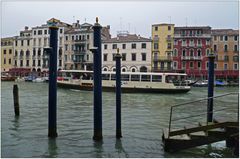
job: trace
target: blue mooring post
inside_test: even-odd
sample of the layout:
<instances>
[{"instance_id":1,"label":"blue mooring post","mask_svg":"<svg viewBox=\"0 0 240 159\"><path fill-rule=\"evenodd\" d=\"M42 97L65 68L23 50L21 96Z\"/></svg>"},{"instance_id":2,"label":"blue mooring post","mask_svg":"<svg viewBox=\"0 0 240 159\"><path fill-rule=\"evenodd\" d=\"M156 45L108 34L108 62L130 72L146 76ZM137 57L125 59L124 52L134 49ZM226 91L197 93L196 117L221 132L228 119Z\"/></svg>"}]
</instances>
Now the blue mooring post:
<instances>
[{"instance_id":1,"label":"blue mooring post","mask_svg":"<svg viewBox=\"0 0 240 159\"><path fill-rule=\"evenodd\" d=\"M119 47L117 50L117 53L115 57L116 61L116 138L118 138L118 139L122 137L121 126L121 55L119 53Z\"/></svg>"},{"instance_id":2,"label":"blue mooring post","mask_svg":"<svg viewBox=\"0 0 240 159\"><path fill-rule=\"evenodd\" d=\"M96 48L93 51L94 71L94 134L93 139L96 140L102 140L102 69L102 63L101 40L101 26L98 22L98 18L96 18L96 22L93 27L94 33L94 48Z\"/></svg>"},{"instance_id":3,"label":"blue mooring post","mask_svg":"<svg viewBox=\"0 0 240 159\"><path fill-rule=\"evenodd\" d=\"M208 79L208 98L209 98L211 99L208 99L207 112L207 122L212 122L213 120L213 103L214 87L214 60L215 56L213 52L211 50L211 52L208 57L209 58Z\"/></svg>"},{"instance_id":4,"label":"blue mooring post","mask_svg":"<svg viewBox=\"0 0 240 159\"><path fill-rule=\"evenodd\" d=\"M57 137L57 114L56 110L57 98L57 56L58 32L58 28L55 24L55 21L53 20L50 25L49 30L50 28L50 49L51 47L49 54L49 88L48 105L49 109L48 116L49 120L48 131L48 136L51 137Z\"/></svg>"}]
</instances>

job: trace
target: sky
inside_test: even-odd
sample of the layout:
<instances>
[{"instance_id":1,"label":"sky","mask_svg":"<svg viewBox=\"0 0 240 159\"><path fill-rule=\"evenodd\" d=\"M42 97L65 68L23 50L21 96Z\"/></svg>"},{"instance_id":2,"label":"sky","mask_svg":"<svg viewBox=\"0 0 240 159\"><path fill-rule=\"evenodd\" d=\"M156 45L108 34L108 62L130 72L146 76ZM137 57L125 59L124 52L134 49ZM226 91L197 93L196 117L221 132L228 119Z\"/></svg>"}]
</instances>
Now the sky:
<instances>
[{"instance_id":1,"label":"sky","mask_svg":"<svg viewBox=\"0 0 240 159\"><path fill-rule=\"evenodd\" d=\"M163 0L158 1L156 0L139 0L141 1L133 0L128 1L126 0L120 1L106 0L108 1L94 0L86 1L82 0L78 1L74 0L68 1L64 0L60 1L47 1L45 0L41 1L1 0L1 37L6 37L19 35L20 30L23 30L25 26L33 27L35 26L39 26L46 23L46 21L53 17L70 24L77 20L81 23L87 22L93 24L96 17L99 17L99 23L103 26L110 25L110 31L113 37L116 36L117 31L124 30L128 31L133 34L139 34L144 37L151 37L151 24L168 23L172 23L176 26L210 26L215 29L224 28L239 29L239 4L238 0L201 0L197 1L187 0L169 0L171 1Z\"/></svg>"}]
</instances>

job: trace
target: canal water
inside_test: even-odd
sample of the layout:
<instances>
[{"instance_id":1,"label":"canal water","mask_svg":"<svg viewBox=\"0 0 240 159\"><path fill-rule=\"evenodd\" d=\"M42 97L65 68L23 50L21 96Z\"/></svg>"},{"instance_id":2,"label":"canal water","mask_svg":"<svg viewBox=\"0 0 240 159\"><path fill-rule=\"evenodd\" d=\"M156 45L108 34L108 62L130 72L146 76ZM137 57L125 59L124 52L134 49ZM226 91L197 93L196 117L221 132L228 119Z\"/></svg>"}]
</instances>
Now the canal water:
<instances>
[{"instance_id":1,"label":"canal water","mask_svg":"<svg viewBox=\"0 0 240 159\"><path fill-rule=\"evenodd\" d=\"M207 96L207 88L193 88L189 93L183 94L122 94L122 130L123 138L120 140L115 139L115 93L103 93L103 142L95 142L92 140L93 132L93 92L87 91L81 91L58 88L57 115L57 128L58 136L55 140L47 138L48 130L48 83L35 83L21 82L17 83L19 87L20 117L16 119L14 115L12 90L14 82L1 82L1 157L45 157L94 158L98 157L113 158L144 157L148 158L153 157L161 158L166 157L234 157L231 150L225 147L225 142L219 142L214 144L202 146L174 153L165 153L162 146L162 130L168 127L169 115L171 105L182 103L205 97ZM215 89L215 95L231 92L238 92L238 87L220 87ZM179 116L193 112L197 103L193 105L185 108L179 109L175 115ZM222 105L236 106L237 98L230 97L218 101L221 103L228 102ZM189 118L175 123L175 126L182 127L188 123ZM237 111L225 110L224 115L236 116ZM197 108L206 109L206 102L197 106ZM191 119L191 121L197 124L197 119ZM202 118L206 120L204 115Z\"/></svg>"}]
</instances>

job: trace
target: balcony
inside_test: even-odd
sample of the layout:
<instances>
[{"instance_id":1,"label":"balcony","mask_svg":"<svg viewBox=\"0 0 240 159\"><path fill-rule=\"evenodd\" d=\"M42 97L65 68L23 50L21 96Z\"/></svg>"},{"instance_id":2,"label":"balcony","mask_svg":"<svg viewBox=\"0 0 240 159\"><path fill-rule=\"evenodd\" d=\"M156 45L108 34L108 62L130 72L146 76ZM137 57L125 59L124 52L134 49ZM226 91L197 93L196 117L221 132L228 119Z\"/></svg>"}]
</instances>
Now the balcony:
<instances>
[{"instance_id":1,"label":"balcony","mask_svg":"<svg viewBox=\"0 0 240 159\"><path fill-rule=\"evenodd\" d=\"M23 55L20 55L19 59L23 59Z\"/></svg>"},{"instance_id":2,"label":"balcony","mask_svg":"<svg viewBox=\"0 0 240 159\"><path fill-rule=\"evenodd\" d=\"M73 59L73 62L76 63L84 63L86 61L82 59Z\"/></svg>"},{"instance_id":3,"label":"balcony","mask_svg":"<svg viewBox=\"0 0 240 159\"><path fill-rule=\"evenodd\" d=\"M167 37L166 40L168 42L170 42L174 39L171 37Z\"/></svg>"},{"instance_id":4,"label":"balcony","mask_svg":"<svg viewBox=\"0 0 240 159\"><path fill-rule=\"evenodd\" d=\"M198 38L196 37L207 38L211 38L211 35L209 34L174 34L174 38L191 38L195 37Z\"/></svg>"},{"instance_id":5,"label":"balcony","mask_svg":"<svg viewBox=\"0 0 240 159\"><path fill-rule=\"evenodd\" d=\"M77 39L79 40L74 40L75 44L80 45L85 45L86 41L86 39Z\"/></svg>"},{"instance_id":6,"label":"balcony","mask_svg":"<svg viewBox=\"0 0 240 159\"><path fill-rule=\"evenodd\" d=\"M30 55L26 55L26 59L30 59Z\"/></svg>"},{"instance_id":7,"label":"balcony","mask_svg":"<svg viewBox=\"0 0 240 159\"><path fill-rule=\"evenodd\" d=\"M159 40L159 37L153 37L153 41L156 42L160 41Z\"/></svg>"},{"instance_id":8,"label":"balcony","mask_svg":"<svg viewBox=\"0 0 240 159\"><path fill-rule=\"evenodd\" d=\"M82 55L86 54L86 50L74 50L74 54Z\"/></svg>"},{"instance_id":9,"label":"balcony","mask_svg":"<svg viewBox=\"0 0 240 159\"><path fill-rule=\"evenodd\" d=\"M181 60L202 60L204 58L201 56L181 56Z\"/></svg>"},{"instance_id":10,"label":"balcony","mask_svg":"<svg viewBox=\"0 0 240 159\"><path fill-rule=\"evenodd\" d=\"M154 59L152 60L157 61L172 61L172 56L154 56Z\"/></svg>"},{"instance_id":11,"label":"balcony","mask_svg":"<svg viewBox=\"0 0 240 159\"><path fill-rule=\"evenodd\" d=\"M173 70L173 68L171 67L152 67L152 72L172 72Z\"/></svg>"}]
</instances>

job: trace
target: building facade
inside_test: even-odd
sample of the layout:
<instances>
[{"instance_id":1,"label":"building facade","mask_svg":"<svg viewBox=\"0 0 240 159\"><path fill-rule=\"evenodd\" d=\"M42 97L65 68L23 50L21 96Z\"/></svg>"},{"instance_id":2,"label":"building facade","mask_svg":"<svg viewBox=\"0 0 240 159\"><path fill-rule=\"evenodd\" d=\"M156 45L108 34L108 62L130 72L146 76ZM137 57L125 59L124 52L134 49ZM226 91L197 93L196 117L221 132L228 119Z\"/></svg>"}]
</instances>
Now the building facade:
<instances>
[{"instance_id":1,"label":"building facade","mask_svg":"<svg viewBox=\"0 0 240 159\"><path fill-rule=\"evenodd\" d=\"M195 79L206 79L208 74L208 54L210 53L211 49L211 27L207 26L200 27L201 26L197 27L175 27L174 30L174 39L173 60L173 70L176 72L183 72L187 73L188 77L188 78Z\"/></svg>"},{"instance_id":2,"label":"building facade","mask_svg":"<svg viewBox=\"0 0 240 159\"><path fill-rule=\"evenodd\" d=\"M1 72L8 72L13 66L13 50L14 52L13 43L13 38L9 37L11 38L2 38L1 41Z\"/></svg>"},{"instance_id":3,"label":"building facade","mask_svg":"<svg viewBox=\"0 0 240 159\"><path fill-rule=\"evenodd\" d=\"M214 52L216 56L215 61L215 73L216 79L231 80L237 80L239 77L239 30L225 29L213 29L212 32L212 49Z\"/></svg>"},{"instance_id":4,"label":"building facade","mask_svg":"<svg viewBox=\"0 0 240 159\"><path fill-rule=\"evenodd\" d=\"M107 40L103 40L102 45L102 70L105 71L115 71L115 56L117 52L117 48L119 48L119 51L122 56L122 60L121 67L122 72L150 72L151 70L151 39L145 38L135 34L129 34L126 32L124 33L122 32L115 37Z\"/></svg>"},{"instance_id":5,"label":"building facade","mask_svg":"<svg viewBox=\"0 0 240 159\"><path fill-rule=\"evenodd\" d=\"M172 56L173 48L174 28L174 24L155 24L153 25L152 26L152 60L153 58L152 67L152 71L155 72L171 71L172 69Z\"/></svg>"}]
</instances>

